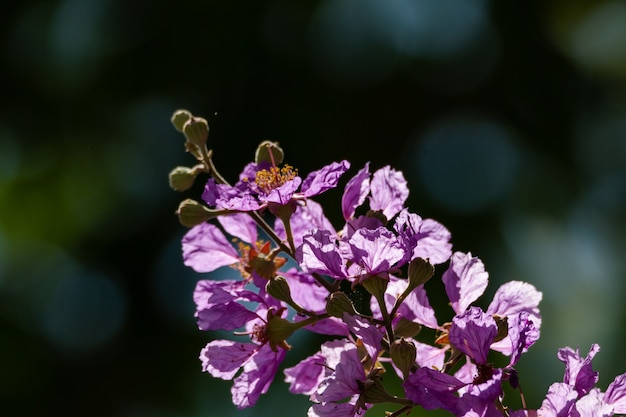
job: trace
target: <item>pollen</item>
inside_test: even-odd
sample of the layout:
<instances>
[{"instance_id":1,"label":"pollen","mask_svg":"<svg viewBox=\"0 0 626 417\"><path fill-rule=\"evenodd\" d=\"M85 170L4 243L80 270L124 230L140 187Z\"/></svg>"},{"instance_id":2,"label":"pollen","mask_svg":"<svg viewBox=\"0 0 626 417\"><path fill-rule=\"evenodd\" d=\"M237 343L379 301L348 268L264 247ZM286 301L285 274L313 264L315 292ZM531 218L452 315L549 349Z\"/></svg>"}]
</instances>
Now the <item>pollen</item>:
<instances>
[{"instance_id":1,"label":"pollen","mask_svg":"<svg viewBox=\"0 0 626 417\"><path fill-rule=\"evenodd\" d=\"M259 189L267 193L269 193L273 190L281 186L287 182L293 179L297 176L297 169L294 169L292 166L285 164L282 168L274 167L267 169L261 170L256 173L255 183Z\"/></svg>"}]
</instances>

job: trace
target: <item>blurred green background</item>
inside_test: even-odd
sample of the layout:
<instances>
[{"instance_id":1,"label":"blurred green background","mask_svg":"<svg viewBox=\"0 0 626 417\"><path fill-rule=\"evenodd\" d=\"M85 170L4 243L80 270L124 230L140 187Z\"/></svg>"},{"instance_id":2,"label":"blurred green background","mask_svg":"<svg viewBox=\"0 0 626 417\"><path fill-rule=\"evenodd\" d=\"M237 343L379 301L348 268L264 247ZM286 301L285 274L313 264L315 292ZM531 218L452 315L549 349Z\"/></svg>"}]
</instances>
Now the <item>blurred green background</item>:
<instances>
[{"instance_id":1,"label":"blurred green background","mask_svg":"<svg viewBox=\"0 0 626 417\"><path fill-rule=\"evenodd\" d=\"M179 241L185 231L173 214L180 200L199 192L181 195L168 188L167 174L174 166L193 164L169 118L181 106L209 120L216 164L227 178L234 179L262 139L278 140L286 151L286 160L305 174L334 160L349 159L356 170L369 160L375 169L388 163L405 172L412 193L409 203L414 212L439 220L451 230L456 248L481 257L490 273L491 285L481 304L486 305L500 283L513 279L529 281L544 293L542 338L517 365L529 405L538 408L549 384L562 378L563 367L556 357L557 348L568 345L586 352L594 341L603 347L595 362L602 388L626 369L624 317L626 224L626 2L567 0L312 0L290 1L34 0L5 4L0 16L2 93L0 120L0 413L4 416L111 416L130 417L306 415L307 399L289 396L281 376L256 408L238 412L230 403L230 384L201 373L198 352L212 336L196 330L191 293L200 276L182 266ZM320 197L338 227L340 190L334 190ZM314 347L304 339L297 339L285 365L291 366Z\"/></svg>"}]
</instances>

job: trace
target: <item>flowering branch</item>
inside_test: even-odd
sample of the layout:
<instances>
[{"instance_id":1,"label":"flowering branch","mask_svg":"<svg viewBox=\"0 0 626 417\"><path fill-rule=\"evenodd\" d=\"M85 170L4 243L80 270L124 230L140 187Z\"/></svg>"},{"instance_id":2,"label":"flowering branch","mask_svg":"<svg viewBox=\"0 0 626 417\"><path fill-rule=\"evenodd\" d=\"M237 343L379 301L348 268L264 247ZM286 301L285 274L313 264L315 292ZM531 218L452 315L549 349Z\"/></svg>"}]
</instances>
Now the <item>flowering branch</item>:
<instances>
[{"instance_id":1,"label":"flowering branch","mask_svg":"<svg viewBox=\"0 0 626 417\"><path fill-rule=\"evenodd\" d=\"M282 371L291 393L307 395L311 402L309 417L355 417L378 403L400 408L386 413L390 417L407 414L415 407L446 410L456 416L554 416L591 417L626 413L626 374L618 375L604 393L595 387L599 375L592 368L592 360L600 347L594 344L585 358L570 348L559 349L558 357L566 366L564 381L552 384L539 410L528 409L519 384L517 364L521 356L539 339L541 323L539 304L543 295L531 284L514 280L500 286L486 310L473 305L487 288L489 275L478 256L452 250L451 233L438 221L422 218L405 207L409 191L402 173L387 166L370 173L369 162L345 183L341 203L344 225L333 226L314 197L337 186L351 165L347 161L333 162L301 178L295 168L283 163L284 152L275 142L261 142L251 162L244 167L237 182L231 185L215 168L212 150L207 148L208 122L185 111L177 111L172 118L173 125L185 135L185 148L199 163L191 167L176 167L170 174L170 185L177 191L189 190L199 175L208 175L201 202L185 199L177 211L182 224L190 228L182 240L183 263L201 274L229 266L240 272L241 280L199 280L194 293L198 325L201 330L224 330L251 337L249 343L220 340L210 341L201 352L202 370L218 378L233 380L232 401L239 408L251 407L269 389L290 346L287 341L296 331L310 331L330 336L315 354ZM431 306L426 285L440 264L444 270L441 277L451 310L443 313L453 318L440 324ZM514 410L505 404L504 385L519 389L523 409ZM396 377L404 390L401 396L391 395L382 383ZM494 354L509 358L505 367L493 366ZM434 340L420 332L424 326L437 332ZM289 266L282 253L295 261L296 267ZM269 237L270 242L259 238L259 228Z\"/></svg>"}]
</instances>

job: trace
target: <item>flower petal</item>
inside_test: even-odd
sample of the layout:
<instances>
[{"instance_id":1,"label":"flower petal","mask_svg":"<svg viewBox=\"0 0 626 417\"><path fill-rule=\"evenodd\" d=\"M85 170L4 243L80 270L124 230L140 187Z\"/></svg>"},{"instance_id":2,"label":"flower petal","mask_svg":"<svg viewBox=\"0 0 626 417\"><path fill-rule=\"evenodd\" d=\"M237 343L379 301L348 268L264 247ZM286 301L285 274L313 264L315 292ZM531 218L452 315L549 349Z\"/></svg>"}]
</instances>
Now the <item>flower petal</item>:
<instances>
[{"instance_id":1,"label":"flower petal","mask_svg":"<svg viewBox=\"0 0 626 417\"><path fill-rule=\"evenodd\" d=\"M401 211L409 194L407 183L401 171L397 171L387 166L386 166L374 172L371 182L370 208L376 211L381 210L386 218L390 219Z\"/></svg>"},{"instance_id":2,"label":"flower petal","mask_svg":"<svg viewBox=\"0 0 626 417\"><path fill-rule=\"evenodd\" d=\"M212 272L220 267L233 264L239 262L239 256L237 252L218 227L209 223L202 223L190 229L184 236L182 240L182 245L184 264L192 268L197 272Z\"/></svg>"},{"instance_id":3,"label":"flower petal","mask_svg":"<svg viewBox=\"0 0 626 417\"><path fill-rule=\"evenodd\" d=\"M367 162L363 168L352 178L348 182L345 187L341 203L344 220L348 221L353 218L357 207L362 205L370 191L370 183L369 162Z\"/></svg>"},{"instance_id":4,"label":"flower petal","mask_svg":"<svg viewBox=\"0 0 626 417\"><path fill-rule=\"evenodd\" d=\"M322 193L329 189L337 187L339 179L350 167L350 163L345 160L338 162L334 162L325 166L318 170L310 173L305 179L302 184L301 191L305 197L311 197Z\"/></svg>"},{"instance_id":5,"label":"flower petal","mask_svg":"<svg viewBox=\"0 0 626 417\"><path fill-rule=\"evenodd\" d=\"M455 252L450 259L450 264L448 270L444 272L442 279L444 283L446 292L451 303L451 305L456 314L460 314L467 310L470 304L483 294L488 284L488 274L485 270L482 261L476 257L472 257L471 253Z\"/></svg>"}]
</instances>

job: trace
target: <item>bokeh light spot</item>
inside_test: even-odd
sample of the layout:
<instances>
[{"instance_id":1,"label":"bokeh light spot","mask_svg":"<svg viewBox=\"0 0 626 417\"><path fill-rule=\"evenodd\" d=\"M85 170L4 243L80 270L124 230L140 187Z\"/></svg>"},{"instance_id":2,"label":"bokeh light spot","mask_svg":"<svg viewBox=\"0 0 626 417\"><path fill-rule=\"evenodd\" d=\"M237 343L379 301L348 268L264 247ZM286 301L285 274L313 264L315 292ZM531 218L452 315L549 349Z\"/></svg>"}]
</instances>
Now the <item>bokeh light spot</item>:
<instances>
[{"instance_id":1,"label":"bokeh light spot","mask_svg":"<svg viewBox=\"0 0 626 417\"><path fill-rule=\"evenodd\" d=\"M69 352L84 351L96 348L109 341L120 331L124 321L126 306L126 301L120 289L111 279L99 273L83 269L79 269L72 274L61 277L44 306L42 314L42 324L44 332L53 344L59 348Z\"/></svg>"},{"instance_id":2,"label":"bokeh light spot","mask_svg":"<svg viewBox=\"0 0 626 417\"><path fill-rule=\"evenodd\" d=\"M487 120L463 120L459 119L440 122L416 140L413 149L412 157L413 169L427 190L435 200L447 209L454 212L473 212L484 209L504 197L514 182L518 171L519 161L518 152L509 131L503 127Z\"/></svg>"}]
</instances>

